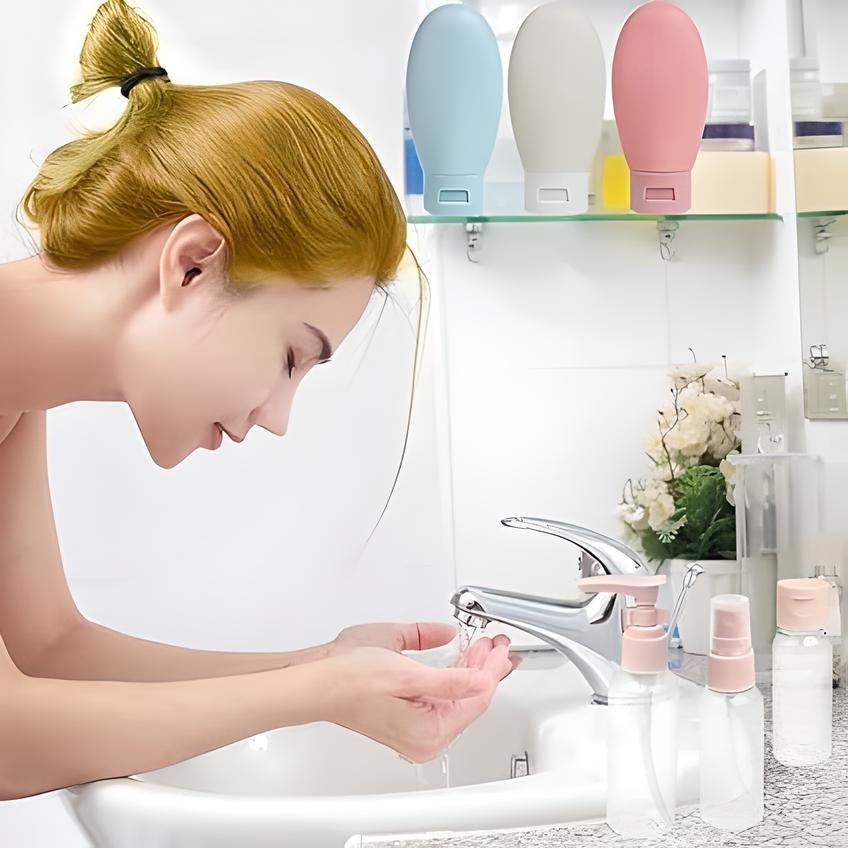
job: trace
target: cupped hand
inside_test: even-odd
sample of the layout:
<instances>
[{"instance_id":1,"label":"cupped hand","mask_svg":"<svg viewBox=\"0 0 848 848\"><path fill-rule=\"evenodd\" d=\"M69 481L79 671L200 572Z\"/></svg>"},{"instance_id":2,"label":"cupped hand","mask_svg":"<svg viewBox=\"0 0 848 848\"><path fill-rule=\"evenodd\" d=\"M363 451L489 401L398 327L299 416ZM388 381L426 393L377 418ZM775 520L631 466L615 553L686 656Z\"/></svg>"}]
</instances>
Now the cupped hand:
<instances>
[{"instance_id":1,"label":"cupped hand","mask_svg":"<svg viewBox=\"0 0 848 848\"><path fill-rule=\"evenodd\" d=\"M381 647L395 652L427 650L447 644L457 636L458 626L443 622L415 622L407 623L379 622L356 625L344 628L328 646L328 655L337 656L357 647ZM510 640L508 636L500 634L493 637L480 637L457 665L461 667L481 667L486 655L495 647L502 645L509 646ZM513 654L508 654L512 667L508 673L520 664L521 658Z\"/></svg>"},{"instance_id":2,"label":"cupped hand","mask_svg":"<svg viewBox=\"0 0 848 848\"><path fill-rule=\"evenodd\" d=\"M353 647L321 662L329 664L327 695L332 706L330 720L386 745L413 762L427 762L448 746L461 732L487 709L499 682L514 668L505 643L493 647L489 638L477 641L468 653L467 663L464 667L442 668L429 667L394 651L376 647Z\"/></svg>"}]
</instances>

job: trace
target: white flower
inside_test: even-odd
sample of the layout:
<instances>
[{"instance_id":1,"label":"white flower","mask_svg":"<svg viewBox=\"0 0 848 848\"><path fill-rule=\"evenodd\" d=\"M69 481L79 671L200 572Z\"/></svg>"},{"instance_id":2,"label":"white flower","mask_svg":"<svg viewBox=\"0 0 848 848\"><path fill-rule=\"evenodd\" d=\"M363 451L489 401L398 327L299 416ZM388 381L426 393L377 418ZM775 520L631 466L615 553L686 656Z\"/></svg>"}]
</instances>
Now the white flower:
<instances>
[{"instance_id":1,"label":"white flower","mask_svg":"<svg viewBox=\"0 0 848 848\"><path fill-rule=\"evenodd\" d=\"M670 494L660 494L650 503L648 522L652 529L657 530L671 517L675 511L675 507L673 499Z\"/></svg>"},{"instance_id":2,"label":"white flower","mask_svg":"<svg viewBox=\"0 0 848 848\"><path fill-rule=\"evenodd\" d=\"M676 426L666 435L666 443L669 447L685 456L700 457L706 452L710 435L710 425L708 421L700 416L689 415L680 420Z\"/></svg>"},{"instance_id":3,"label":"white flower","mask_svg":"<svg viewBox=\"0 0 848 848\"><path fill-rule=\"evenodd\" d=\"M677 389L682 389L689 384L701 379L712 369L713 363L692 363L690 364L680 365L674 366L669 375L672 379L672 385Z\"/></svg>"},{"instance_id":4,"label":"white flower","mask_svg":"<svg viewBox=\"0 0 848 848\"><path fill-rule=\"evenodd\" d=\"M725 478L726 481L730 483L735 483L736 477L736 465L727 459L725 457L719 464L719 469ZM740 453L739 449L730 452L727 456L738 456Z\"/></svg>"},{"instance_id":5,"label":"white flower","mask_svg":"<svg viewBox=\"0 0 848 848\"><path fill-rule=\"evenodd\" d=\"M623 503L619 505L618 513L619 517L626 525L635 531L646 529L648 528L647 511L644 507L637 504L629 503Z\"/></svg>"},{"instance_id":6,"label":"white flower","mask_svg":"<svg viewBox=\"0 0 848 848\"><path fill-rule=\"evenodd\" d=\"M740 396L739 384L743 376L748 376L750 372L746 368L734 367L728 367L726 372L724 364L720 364L708 372L704 379L705 388L732 401L738 401Z\"/></svg>"}]
</instances>

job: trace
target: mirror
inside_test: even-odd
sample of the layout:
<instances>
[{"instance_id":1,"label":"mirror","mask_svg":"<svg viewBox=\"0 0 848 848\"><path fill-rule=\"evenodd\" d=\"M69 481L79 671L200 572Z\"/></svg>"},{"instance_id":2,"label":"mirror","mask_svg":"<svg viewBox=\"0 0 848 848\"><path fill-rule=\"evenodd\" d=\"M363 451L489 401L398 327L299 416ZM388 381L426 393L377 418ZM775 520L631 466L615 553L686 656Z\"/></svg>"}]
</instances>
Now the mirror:
<instances>
[{"instance_id":1,"label":"mirror","mask_svg":"<svg viewBox=\"0 0 848 848\"><path fill-rule=\"evenodd\" d=\"M848 419L848 404L846 400L846 370L848 366L848 163L848 54L844 47L844 33L848 31L848 4L843 0L788 0L790 79L795 176L805 416L810 419Z\"/></svg>"}]
</instances>

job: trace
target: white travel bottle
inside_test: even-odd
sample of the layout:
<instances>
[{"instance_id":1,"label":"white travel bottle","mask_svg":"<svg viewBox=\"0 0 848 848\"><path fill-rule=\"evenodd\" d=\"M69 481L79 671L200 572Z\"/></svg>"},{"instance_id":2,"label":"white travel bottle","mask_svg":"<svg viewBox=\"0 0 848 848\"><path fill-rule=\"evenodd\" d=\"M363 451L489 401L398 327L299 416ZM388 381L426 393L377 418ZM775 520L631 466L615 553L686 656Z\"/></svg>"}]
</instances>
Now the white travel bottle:
<instances>
[{"instance_id":1,"label":"white travel bottle","mask_svg":"<svg viewBox=\"0 0 848 848\"><path fill-rule=\"evenodd\" d=\"M599 37L588 15L571 3L558 0L538 5L523 22L514 39L508 70L508 103L515 141L525 172L525 210L544 215L571 215L588 211L589 176L600 139L604 112L606 81L604 53Z\"/></svg>"},{"instance_id":2,"label":"white travel bottle","mask_svg":"<svg viewBox=\"0 0 848 848\"><path fill-rule=\"evenodd\" d=\"M822 629L827 619L831 585L822 578L781 579L777 584L777 632L773 642L773 749L776 759L787 765L804 766L822 762L830 758L832 745L832 644Z\"/></svg>"},{"instance_id":3,"label":"white travel bottle","mask_svg":"<svg viewBox=\"0 0 848 848\"><path fill-rule=\"evenodd\" d=\"M608 721L608 781L606 819L610 828L619 834L631 837L652 837L671 829L676 808L677 748L679 690L676 676L668 670L668 634L661 625L668 622L668 610L655 608L659 586L666 582L666 575L648 576L610 575L580 579L576 585L584 591L619 592L635 598L636 606L625 608L622 612L624 630L621 645L621 663L610 683L607 711Z\"/></svg>"},{"instance_id":4,"label":"white travel bottle","mask_svg":"<svg viewBox=\"0 0 848 848\"><path fill-rule=\"evenodd\" d=\"M754 655L751 644L749 600L746 596L735 594L715 595L710 602L710 651L708 661L706 687L701 697L699 727L700 749L700 815L705 822L717 828L740 832L763 820L764 752L764 708L762 695L756 687Z\"/></svg>"}]
</instances>

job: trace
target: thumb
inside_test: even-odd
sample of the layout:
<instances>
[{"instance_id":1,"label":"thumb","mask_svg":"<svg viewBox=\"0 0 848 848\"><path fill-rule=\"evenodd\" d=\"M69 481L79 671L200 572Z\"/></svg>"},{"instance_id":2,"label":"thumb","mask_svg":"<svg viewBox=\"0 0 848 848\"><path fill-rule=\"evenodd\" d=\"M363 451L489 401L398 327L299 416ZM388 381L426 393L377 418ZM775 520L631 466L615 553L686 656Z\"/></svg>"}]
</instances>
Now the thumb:
<instances>
[{"instance_id":1,"label":"thumb","mask_svg":"<svg viewBox=\"0 0 848 848\"><path fill-rule=\"evenodd\" d=\"M438 668L422 666L419 680L421 684L419 694L435 698L453 700L478 696L486 691L491 685L491 676L485 671L479 668Z\"/></svg>"}]
</instances>

